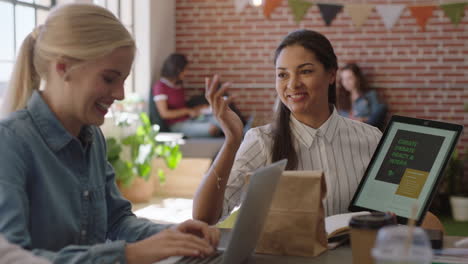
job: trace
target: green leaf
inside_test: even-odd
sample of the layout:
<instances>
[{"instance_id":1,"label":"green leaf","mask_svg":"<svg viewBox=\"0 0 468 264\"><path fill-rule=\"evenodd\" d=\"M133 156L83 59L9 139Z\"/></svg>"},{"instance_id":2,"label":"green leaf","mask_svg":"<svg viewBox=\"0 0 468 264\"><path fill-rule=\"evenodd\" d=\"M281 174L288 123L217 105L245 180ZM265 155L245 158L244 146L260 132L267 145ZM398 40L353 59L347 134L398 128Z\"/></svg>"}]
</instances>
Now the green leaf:
<instances>
[{"instance_id":1,"label":"green leaf","mask_svg":"<svg viewBox=\"0 0 468 264\"><path fill-rule=\"evenodd\" d=\"M107 160L111 162L118 159L120 154L122 150L122 148L115 138L111 137L107 139L106 138L107 150Z\"/></svg>"},{"instance_id":2,"label":"green leaf","mask_svg":"<svg viewBox=\"0 0 468 264\"><path fill-rule=\"evenodd\" d=\"M123 185L128 187L132 182L135 176L135 175L132 170L132 167L130 162L125 162L119 159L113 165L115 171L116 179L122 183Z\"/></svg>"},{"instance_id":3,"label":"green leaf","mask_svg":"<svg viewBox=\"0 0 468 264\"><path fill-rule=\"evenodd\" d=\"M148 116L145 112L143 112L140 114L140 118L143 124L144 125L150 127L151 127L151 123Z\"/></svg>"},{"instance_id":4,"label":"green leaf","mask_svg":"<svg viewBox=\"0 0 468 264\"><path fill-rule=\"evenodd\" d=\"M163 170L160 168L158 168L158 172L159 182L162 184L164 184L166 180L166 179L165 175L164 170Z\"/></svg>"},{"instance_id":5,"label":"green leaf","mask_svg":"<svg viewBox=\"0 0 468 264\"><path fill-rule=\"evenodd\" d=\"M171 169L175 169L181 160L182 158L182 154L181 152L177 150L178 151L171 151L171 154L165 158L166 162L166 165Z\"/></svg>"},{"instance_id":6,"label":"green leaf","mask_svg":"<svg viewBox=\"0 0 468 264\"><path fill-rule=\"evenodd\" d=\"M151 166L147 163L146 163L138 166L138 170L139 176L147 180L149 179L151 170Z\"/></svg>"}]
</instances>

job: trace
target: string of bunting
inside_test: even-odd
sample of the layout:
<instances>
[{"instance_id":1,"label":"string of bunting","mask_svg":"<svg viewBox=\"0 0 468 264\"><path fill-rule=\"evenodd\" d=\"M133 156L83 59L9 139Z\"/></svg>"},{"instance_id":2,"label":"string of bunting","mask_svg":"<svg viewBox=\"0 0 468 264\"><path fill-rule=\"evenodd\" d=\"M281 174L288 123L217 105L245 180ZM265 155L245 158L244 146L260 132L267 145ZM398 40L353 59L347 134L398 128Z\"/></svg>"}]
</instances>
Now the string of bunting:
<instances>
[{"instance_id":1,"label":"string of bunting","mask_svg":"<svg viewBox=\"0 0 468 264\"><path fill-rule=\"evenodd\" d=\"M330 26L338 14L343 11L349 14L355 27L360 28L366 21L374 8L382 19L387 30L391 30L394 26L406 7L410 10L411 15L415 18L422 31L424 31L428 20L433 15L433 11L438 7L443 10L444 14L448 17L453 24L457 26L463 18L465 6L468 5L468 2L462 2L437 5L428 5L414 6L398 4L385 4L381 5L363 4L343 4L315 3L305 0L287 0L295 21L298 23L303 20L308 11L313 5L317 6L324 21L326 26ZM282 4L283 0L264 0L263 9L264 16L269 19L274 10ZM248 4L249 0L234 0L237 13L240 13Z\"/></svg>"}]
</instances>

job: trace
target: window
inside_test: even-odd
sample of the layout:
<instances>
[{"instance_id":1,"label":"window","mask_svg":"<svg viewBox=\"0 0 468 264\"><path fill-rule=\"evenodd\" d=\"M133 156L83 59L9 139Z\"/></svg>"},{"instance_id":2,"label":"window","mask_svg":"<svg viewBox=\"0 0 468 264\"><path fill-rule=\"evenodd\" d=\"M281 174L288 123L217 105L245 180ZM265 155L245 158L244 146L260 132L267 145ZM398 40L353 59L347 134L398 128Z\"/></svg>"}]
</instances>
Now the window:
<instances>
[{"instance_id":1,"label":"window","mask_svg":"<svg viewBox=\"0 0 468 264\"><path fill-rule=\"evenodd\" d=\"M134 34L134 0L94 0L93 2L98 5L100 5L106 8L112 12L115 16L119 18L122 23L133 36ZM125 90L126 94L135 93L135 72L134 67L125 82Z\"/></svg>"},{"instance_id":2,"label":"window","mask_svg":"<svg viewBox=\"0 0 468 264\"><path fill-rule=\"evenodd\" d=\"M38 25L43 24L52 6L55 5L55 0L0 0L0 32L2 32L2 39L0 42L0 100L2 98L12 71L16 56L25 37Z\"/></svg>"}]
</instances>

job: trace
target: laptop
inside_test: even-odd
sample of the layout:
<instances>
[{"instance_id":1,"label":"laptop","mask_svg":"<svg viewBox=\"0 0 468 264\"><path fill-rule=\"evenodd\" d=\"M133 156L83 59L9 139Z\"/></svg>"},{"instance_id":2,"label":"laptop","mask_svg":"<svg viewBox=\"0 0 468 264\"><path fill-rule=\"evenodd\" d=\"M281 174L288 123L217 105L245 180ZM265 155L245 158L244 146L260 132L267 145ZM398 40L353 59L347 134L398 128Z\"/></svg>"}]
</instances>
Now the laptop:
<instances>
[{"instance_id":1,"label":"laptop","mask_svg":"<svg viewBox=\"0 0 468 264\"><path fill-rule=\"evenodd\" d=\"M439 185L443 177L444 171L450 159L464 126L443 122L394 115L391 119L378 145L348 208L351 212L366 211L392 212L396 214L399 223L406 224L414 214L416 208L416 224L421 224Z\"/></svg>"},{"instance_id":2,"label":"laptop","mask_svg":"<svg viewBox=\"0 0 468 264\"><path fill-rule=\"evenodd\" d=\"M175 263L194 264L236 264L245 263L252 254L259 239L265 223L278 182L287 164L287 160L283 159L259 169L254 172L250 177L247 192L240 208L238 216L232 231L222 230L218 252L214 255L206 258L188 257L184 257Z\"/></svg>"}]
</instances>

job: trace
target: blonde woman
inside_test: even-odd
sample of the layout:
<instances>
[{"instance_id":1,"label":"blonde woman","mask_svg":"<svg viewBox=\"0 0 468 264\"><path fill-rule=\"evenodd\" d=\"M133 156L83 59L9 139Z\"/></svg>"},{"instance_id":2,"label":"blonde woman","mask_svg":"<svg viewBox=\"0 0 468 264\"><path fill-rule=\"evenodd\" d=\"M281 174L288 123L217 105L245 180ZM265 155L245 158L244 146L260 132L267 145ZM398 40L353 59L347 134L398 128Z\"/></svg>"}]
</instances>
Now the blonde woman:
<instances>
[{"instance_id":1,"label":"blonde woman","mask_svg":"<svg viewBox=\"0 0 468 264\"><path fill-rule=\"evenodd\" d=\"M115 184L113 168L107 163L105 140L98 126L104 122L104 117L113 102L124 98L124 82L129 73L134 59L135 43L131 36L114 15L99 6L83 4L62 5L52 11L44 25L37 27L24 41L16 63L2 113L5 118L0 122L1 152L0 161L0 231L9 241L57 263L151 263L175 255L202 256L211 254L219 238L219 231L201 222L190 220L175 226L158 225L136 217L131 211L131 204L121 196Z\"/></svg>"}]
</instances>

